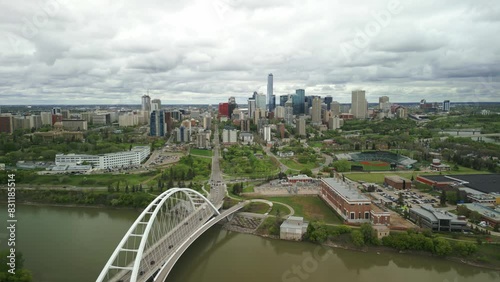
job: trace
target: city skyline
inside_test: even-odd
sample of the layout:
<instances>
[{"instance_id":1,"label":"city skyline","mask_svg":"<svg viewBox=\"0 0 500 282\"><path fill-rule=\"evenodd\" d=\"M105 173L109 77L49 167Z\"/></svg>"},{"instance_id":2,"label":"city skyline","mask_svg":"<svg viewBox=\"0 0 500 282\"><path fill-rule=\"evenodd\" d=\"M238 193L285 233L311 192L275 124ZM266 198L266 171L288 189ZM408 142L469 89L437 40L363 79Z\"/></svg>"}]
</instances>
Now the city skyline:
<instances>
[{"instance_id":1,"label":"city skyline","mask_svg":"<svg viewBox=\"0 0 500 282\"><path fill-rule=\"evenodd\" d=\"M179 3L159 3L149 0L145 3L100 1L93 3L75 3L59 0L49 0L39 4L28 1L1 3L5 15L0 21L0 32L4 39L0 44L0 95L3 105L20 105L137 104L137 97L147 94L161 100L164 105L189 104L216 104L233 95L242 104L254 91L267 94L268 74L273 73L273 93L279 102L279 96L291 94L297 89L304 89L307 95L331 96L341 103L349 103L352 90L364 89L369 103L374 103L383 95L395 102L417 102L421 99L439 102L446 100L454 102L496 102L500 96L500 56L494 35L500 30L498 10L492 0L468 3L421 1L417 4L394 1L367 1L361 5L335 1L297 2L273 1L264 3L231 1L216 1L219 5L196 0ZM288 33L281 32L286 25Z\"/></svg>"}]
</instances>

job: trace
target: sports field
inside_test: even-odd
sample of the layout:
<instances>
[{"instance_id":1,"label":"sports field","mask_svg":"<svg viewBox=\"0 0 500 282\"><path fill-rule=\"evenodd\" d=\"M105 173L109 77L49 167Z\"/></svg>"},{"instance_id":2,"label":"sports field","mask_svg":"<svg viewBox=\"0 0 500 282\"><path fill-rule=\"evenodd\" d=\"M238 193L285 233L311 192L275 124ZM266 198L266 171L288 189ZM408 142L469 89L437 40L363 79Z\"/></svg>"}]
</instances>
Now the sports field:
<instances>
[{"instance_id":1,"label":"sports field","mask_svg":"<svg viewBox=\"0 0 500 282\"><path fill-rule=\"evenodd\" d=\"M356 162L352 162L352 165L362 166L364 171L386 171L390 170L390 165L388 162L380 161L360 161Z\"/></svg>"}]
</instances>

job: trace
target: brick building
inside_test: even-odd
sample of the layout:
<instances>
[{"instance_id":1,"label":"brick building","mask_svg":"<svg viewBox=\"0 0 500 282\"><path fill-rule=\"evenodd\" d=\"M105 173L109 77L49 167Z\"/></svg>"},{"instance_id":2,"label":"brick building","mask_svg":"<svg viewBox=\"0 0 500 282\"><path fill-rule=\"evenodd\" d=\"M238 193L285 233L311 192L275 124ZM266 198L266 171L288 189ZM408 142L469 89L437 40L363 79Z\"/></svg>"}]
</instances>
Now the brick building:
<instances>
[{"instance_id":1,"label":"brick building","mask_svg":"<svg viewBox=\"0 0 500 282\"><path fill-rule=\"evenodd\" d=\"M411 180L395 175L388 175L390 176L385 176L384 180L384 184L388 185L394 188L399 190L404 189L410 189L411 187Z\"/></svg>"},{"instance_id":2,"label":"brick building","mask_svg":"<svg viewBox=\"0 0 500 282\"><path fill-rule=\"evenodd\" d=\"M370 213L372 209L371 202L368 198L358 192L357 188L348 186L347 184L340 179L336 178L323 178L321 181L321 190L320 195L346 222L357 223L370 222Z\"/></svg>"}]
</instances>

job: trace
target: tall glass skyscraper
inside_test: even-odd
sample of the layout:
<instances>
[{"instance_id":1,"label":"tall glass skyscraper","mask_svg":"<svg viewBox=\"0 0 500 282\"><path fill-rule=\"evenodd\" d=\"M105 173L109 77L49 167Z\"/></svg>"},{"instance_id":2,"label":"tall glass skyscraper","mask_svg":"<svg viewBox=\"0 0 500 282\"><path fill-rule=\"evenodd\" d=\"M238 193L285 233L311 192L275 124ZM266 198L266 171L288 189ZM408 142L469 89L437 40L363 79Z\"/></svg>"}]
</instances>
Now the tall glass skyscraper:
<instances>
[{"instance_id":1,"label":"tall glass skyscraper","mask_svg":"<svg viewBox=\"0 0 500 282\"><path fill-rule=\"evenodd\" d=\"M298 115L301 114L305 114L305 90L303 89L297 89L295 95L292 96L293 102L294 114Z\"/></svg>"},{"instance_id":2,"label":"tall glass skyscraper","mask_svg":"<svg viewBox=\"0 0 500 282\"><path fill-rule=\"evenodd\" d=\"M275 107L275 101L273 98L273 75L271 72L268 76L267 89L267 97L269 112L273 112Z\"/></svg>"}]
</instances>

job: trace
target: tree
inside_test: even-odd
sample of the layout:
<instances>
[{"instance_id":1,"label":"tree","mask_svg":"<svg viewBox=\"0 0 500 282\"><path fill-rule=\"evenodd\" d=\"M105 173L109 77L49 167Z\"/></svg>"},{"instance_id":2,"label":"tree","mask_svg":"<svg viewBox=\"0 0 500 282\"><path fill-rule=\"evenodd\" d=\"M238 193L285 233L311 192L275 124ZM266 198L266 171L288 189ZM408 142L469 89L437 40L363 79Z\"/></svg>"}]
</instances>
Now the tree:
<instances>
[{"instance_id":1,"label":"tree","mask_svg":"<svg viewBox=\"0 0 500 282\"><path fill-rule=\"evenodd\" d=\"M403 206L404 204L404 202L403 193L399 193L398 200L398 204L399 206Z\"/></svg>"},{"instance_id":2,"label":"tree","mask_svg":"<svg viewBox=\"0 0 500 282\"><path fill-rule=\"evenodd\" d=\"M378 245L379 243L376 230L374 230L370 223L363 223L360 227L360 229L359 229L363 236L363 239L365 243L370 244Z\"/></svg>"},{"instance_id":3,"label":"tree","mask_svg":"<svg viewBox=\"0 0 500 282\"><path fill-rule=\"evenodd\" d=\"M23 256L21 252L16 252L15 255L16 264L15 275L8 272L9 268L10 258L7 257L11 254L9 250L2 250L0 253L0 281L5 282L28 282L32 281L32 275L30 271L24 268L24 260Z\"/></svg>"},{"instance_id":4,"label":"tree","mask_svg":"<svg viewBox=\"0 0 500 282\"><path fill-rule=\"evenodd\" d=\"M479 222L481 218L481 214L479 212L475 211L471 211L469 215L469 220L474 223L478 223Z\"/></svg>"},{"instance_id":5,"label":"tree","mask_svg":"<svg viewBox=\"0 0 500 282\"><path fill-rule=\"evenodd\" d=\"M303 174L304 174L310 177L314 176L313 175L312 171L310 170L312 169L303 169L298 173Z\"/></svg>"},{"instance_id":6,"label":"tree","mask_svg":"<svg viewBox=\"0 0 500 282\"><path fill-rule=\"evenodd\" d=\"M353 243L355 246L360 247L364 246L365 242L364 241L363 235L360 230L353 230L351 233L351 239Z\"/></svg>"},{"instance_id":7,"label":"tree","mask_svg":"<svg viewBox=\"0 0 500 282\"><path fill-rule=\"evenodd\" d=\"M440 202L441 206L445 206L446 204L446 191L444 190L443 189L440 197Z\"/></svg>"},{"instance_id":8,"label":"tree","mask_svg":"<svg viewBox=\"0 0 500 282\"><path fill-rule=\"evenodd\" d=\"M333 166L337 172L347 172L351 170L351 164L349 161L345 160L339 160L334 162L333 161Z\"/></svg>"},{"instance_id":9,"label":"tree","mask_svg":"<svg viewBox=\"0 0 500 282\"><path fill-rule=\"evenodd\" d=\"M434 245L434 253L440 256L446 256L450 254L451 254L452 250L451 243L450 245L449 241L443 238L438 238L440 237L433 239Z\"/></svg>"}]
</instances>

